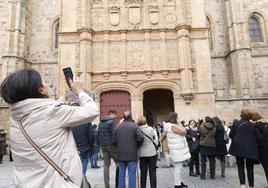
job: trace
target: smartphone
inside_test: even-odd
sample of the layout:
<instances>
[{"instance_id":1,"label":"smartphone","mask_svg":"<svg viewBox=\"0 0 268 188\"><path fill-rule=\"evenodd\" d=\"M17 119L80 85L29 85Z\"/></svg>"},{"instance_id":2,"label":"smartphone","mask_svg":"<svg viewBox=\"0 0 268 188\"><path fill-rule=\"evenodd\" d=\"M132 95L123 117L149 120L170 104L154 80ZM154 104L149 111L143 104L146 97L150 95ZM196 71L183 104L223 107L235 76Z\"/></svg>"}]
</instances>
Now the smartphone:
<instances>
[{"instance_id":1,"label":"smartphone","mask_svg":"<svg viewBox=\"0 0 268 188\"><path fill-rule=\"evenodd\" d=\"M63 71L66 81L69 87L70 88L71 88L70 81L73 81L73 73L71 67L66 67L68 68L64 68Z\"/></svg>"}]
</instances>

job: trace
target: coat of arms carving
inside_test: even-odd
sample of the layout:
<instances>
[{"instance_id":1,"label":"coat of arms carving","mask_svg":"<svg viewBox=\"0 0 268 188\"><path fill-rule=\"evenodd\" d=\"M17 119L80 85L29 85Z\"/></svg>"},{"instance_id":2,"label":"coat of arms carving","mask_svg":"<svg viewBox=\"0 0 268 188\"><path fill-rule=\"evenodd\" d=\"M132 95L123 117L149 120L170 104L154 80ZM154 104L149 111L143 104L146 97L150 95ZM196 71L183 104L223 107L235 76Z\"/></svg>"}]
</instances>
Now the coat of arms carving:
<instances>
[{"instance_id":1,"label":"coat of arms carving","mask_svg":"<svg viewBox=\"0 0 268 188\"><path fill-rule=\"evenodd\" d=\"M159 7L156 5L152 5L150 6L149 7L149 15L151 24L152 24L154 25L159 23Z\"/></svg>"},{"instance_id":2,"label":"coat of arms carving","mask_svg":"<svg viewBox=\"0 0 268 188\"><path fill-rule=\"evenodd\" d=\"M120 22L120 7L115 6L111 6L113 7L110 7L110 24L114 26L117 26Z\"/></svg>"}]
</instances>

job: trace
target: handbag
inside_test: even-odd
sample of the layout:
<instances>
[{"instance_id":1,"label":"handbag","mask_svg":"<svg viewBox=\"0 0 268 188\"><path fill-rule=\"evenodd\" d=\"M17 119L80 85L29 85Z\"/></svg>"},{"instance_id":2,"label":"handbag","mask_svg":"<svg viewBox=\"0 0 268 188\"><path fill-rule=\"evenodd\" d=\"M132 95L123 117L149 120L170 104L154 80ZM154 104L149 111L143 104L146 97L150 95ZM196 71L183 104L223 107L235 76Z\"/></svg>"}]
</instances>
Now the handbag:
<instances>
[{"instance_id":1,"label":"handbag","mask_svg":"<svg viewBox=\"0 0 268 188\"><path fill-rule=\"evenodd\" d=\"M156 151L158 150L158 146L157 146L152 138L151 138L141 130L142 134L148 138L150 140L151 140L154 146Z\"/></svg>"},{"instance_id":2,"label":"handbag","mask_svg":"<svg viewBox=\"0 0 268 188\"><path fill-rule=\"evenodd\" d=\"M67 174L61 170L61 168L48 157L33 141L26 132L20 120L18 123L21 130L26 139L32 146L47 162L63 177L65 181L70 182L74 184L73 182ZM82 183L80 187L83 188L91 188L91 186L84 175L83 175L82 179Z\"/></svg>"}]
</instances>

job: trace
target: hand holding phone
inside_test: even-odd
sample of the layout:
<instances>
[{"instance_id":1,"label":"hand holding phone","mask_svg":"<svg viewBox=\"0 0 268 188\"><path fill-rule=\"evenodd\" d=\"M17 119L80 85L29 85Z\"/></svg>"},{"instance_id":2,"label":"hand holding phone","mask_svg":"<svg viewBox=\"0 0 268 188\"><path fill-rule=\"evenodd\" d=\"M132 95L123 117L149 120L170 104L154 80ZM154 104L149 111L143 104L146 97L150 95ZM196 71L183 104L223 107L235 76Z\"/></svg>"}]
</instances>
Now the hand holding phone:
<instances>
[{"instance_id":1,"label":"hand holding phone","mask_svg":"<svg viewBox=\"0 0 268 188\"><path fill-rule=\"evenodd\" d=\"M73 80L73 73L71 67L66 67L68 68L64 68L63 71L66 81L69 87L70 89L71 87L71 83Z\"/></svg>"}]
</instances>

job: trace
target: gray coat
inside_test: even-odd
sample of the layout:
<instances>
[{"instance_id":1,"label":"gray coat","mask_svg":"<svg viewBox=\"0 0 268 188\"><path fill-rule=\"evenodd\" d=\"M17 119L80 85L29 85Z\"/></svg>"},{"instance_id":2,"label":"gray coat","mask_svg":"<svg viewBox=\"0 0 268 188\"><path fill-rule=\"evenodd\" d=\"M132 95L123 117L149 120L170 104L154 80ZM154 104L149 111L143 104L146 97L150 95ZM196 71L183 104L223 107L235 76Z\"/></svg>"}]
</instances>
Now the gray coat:
<instances>
[{"instance_id":1,"label":"gray coat","mask_svg":"<svg viewBox=\"0 0 268 188\"><path fill-rule=\"evenodd\" d=\"M137 152L138 148L142 143L144 139L144 137L139 128L136 124L130 121L128 121L124 120L122 123L117 126L114 132L113 139L113 143L117 148L118 160L121 161L136 161L137 159Z\"/></svg>"}]
</instances>

